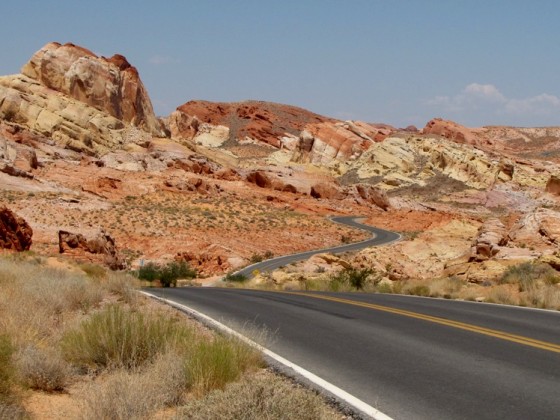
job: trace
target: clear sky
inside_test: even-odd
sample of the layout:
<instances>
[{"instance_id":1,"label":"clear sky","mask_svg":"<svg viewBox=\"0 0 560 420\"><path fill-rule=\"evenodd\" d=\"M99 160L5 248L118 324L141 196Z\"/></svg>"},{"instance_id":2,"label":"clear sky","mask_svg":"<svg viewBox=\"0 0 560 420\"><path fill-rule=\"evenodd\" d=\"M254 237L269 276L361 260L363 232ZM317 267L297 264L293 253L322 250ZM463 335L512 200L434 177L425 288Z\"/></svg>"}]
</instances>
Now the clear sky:
<instances>
[{"instance_id":1,"label":"clear sky","mask_svg":"<svg viewBox=\"0 0 560 420\"><path fill-rule=\"evenodd\" d=\"M402 127L411 124L421 127L431 118L438 116L471 126L492 125L540 126L560 124L560 1L474 0L407 1L387 0L166 0L157 1L136 0L4 0L0 15L0 74L15 74L34 52L50 41L73 42L106 57L120 52L137 67L159 115L166 115L182 103L194 99L217 101L264 100L296 105L331 117L387 123Z\"/></svg>"}]
</instances>

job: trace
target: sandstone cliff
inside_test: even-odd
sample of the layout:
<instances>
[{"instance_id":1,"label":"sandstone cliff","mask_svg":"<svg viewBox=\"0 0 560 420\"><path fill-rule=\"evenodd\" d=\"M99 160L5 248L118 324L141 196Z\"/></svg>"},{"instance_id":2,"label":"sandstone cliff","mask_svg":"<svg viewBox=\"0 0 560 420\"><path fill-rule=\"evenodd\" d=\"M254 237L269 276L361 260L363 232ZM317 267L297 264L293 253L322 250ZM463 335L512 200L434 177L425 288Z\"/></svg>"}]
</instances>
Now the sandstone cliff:
<instances>
[{"instance_id":1,"label":"sandstone cliff","mask_svg":"<svg viewBox=\"0 0 560 420\"><path fill-rule=\"evenodd\" d=\"M9 124L43 137L45 141L53 140L58 144L75 150L92 154L105 152L133 141L141 141L153 136L164 136L165 132L155 115L149 98L136 70L123 56L117 55L110 58L99 57L87 50L72 44L49 43L36 53L22 69L22 74L0 77L0 118Z\"/></svg>"}]
</instances>

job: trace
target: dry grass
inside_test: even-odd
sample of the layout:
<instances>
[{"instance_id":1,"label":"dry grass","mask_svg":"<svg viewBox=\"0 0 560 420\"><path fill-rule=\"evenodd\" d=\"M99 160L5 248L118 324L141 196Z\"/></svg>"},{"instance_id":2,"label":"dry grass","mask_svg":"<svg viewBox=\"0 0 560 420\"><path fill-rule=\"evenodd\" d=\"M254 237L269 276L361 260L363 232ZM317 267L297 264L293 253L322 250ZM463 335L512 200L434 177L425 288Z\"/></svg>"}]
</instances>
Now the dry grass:
<instances>
[{"instance_id":1,"label":"dry grass","mask_svg":"<svg viewBox=\"0 0 560 420\"><path fill-rule=\"evenodd\" d=\"M6 332L0 338L0 418L27 418L27 414L19 405L23 387L48 393L63 390L70 392L69 401L80 407L85 419L141 419L153 417L159 410L183 404L187 395L203 398L214 391L227 388L230 384L241 381L240 388L248 399L251 394L266 395L267 405L258 408L258 418L278 418L274 411L267 415L266 410L282 410L302 418L322 418L322 415L304 416L325 409L321 400L317 398L317 407L304 398L301 389L296 389L277 378L262 384L243 378L265 366L262 357L257 350L234 338L212 333L166 307L162 307L136 295L134 280L124 275L106 272L89 265L84 270L62 271L43 266L40 258L21 258L0 260L0 331ZM212 413L223 409L216 399L217 408L205 407Z\"/></svg>"},{"instance_id":2,"label":"dry grass","mask_svg":"<svg viewBox=\"0 0 560 420\"><path fill-rule=\"evenodd\" d=\"M65 358L81 368L99 370L105 368L135 368L150 361L158 355L172 348L188 347L194 339L194 330L174 319L167 318L159 314L146 314L142 312L127 310L117 305L111 305L88 318L83 321L78 328L66 332L61 341L61 345Z\"/></svg>"},{"instance_id":3,"label":"dry grass","mask_svg":"<svg viewBox=\"0 0 560 420\"><path fill-rule=\"evenodd\" d=\"M313 392L302 388L269 373L262 372L255 375L247 376L241 381L229 384L224 390L217 390L210 393L204 398L191 401L179 410L177 417L187 419L212 420L216 419L229 420L237 419L252 420L281 420L296 419L300 420L333 419L340 419L341 416L326 406L323 400Z\"/></svg>"},{"instance_id":4,"label":"dry grass","mask_svg":"<svg viewBox=\"0 0 560 420\"><path fill-rule=\"evenodd\" d=\"M82 414L84 419L112 419L116 420L137 419L144 419L150 417L159 410L165 407L179 404L183 401L186 378L181 357L177 353L169 352L159 356L150 364L141 371L131 371L124 369L117 370L101 380L92 383L84 389L81 395Z\"/></svg>"},{"instance_id":5,"label":"dry grass","mask_svg":"<svg viewBox=\"0 0 560 420\"><path fill-rule=\"evenodd\" d=\"M68 318L72 312L86 312L100 303L103 297L103 291L101 287L92 283L84 276L80 274L49 268L36 263L2 260L0 267L0 287L2 291L0 295L0 329L8 333L16 345L42 342L55 335Z\"/></svg>"},{"instance_id":6,"label":"dry grass","mask_svg":"<svg viewBox=\"0 0 560 420\"><path fill-rule=\"evenodd\" d=\"M239 340L231 337L220 336L216 336L212 341L199 341L187 357L186 366L187 375L189 379L190 389L197 395L203 395L209 391L215 389L221 389L228 383L238 380L244 372L257 369L265 366L261 355L255 350Z\"/></svg>"},{"instance_id":7,"label":"dry grass","mask_svg":"<svg viewBox=\"0 0 560 420\"><path fill-rule=\"evenodd\" d=\"M37 348L33 344L22 349L17 356L16 361L17 370L19 379L22 384L30 388L48 392L64 390L70 379L71 371L69 366L62 358L57 349L51 348L43 349Z\"/></svg>"}]
</instances>

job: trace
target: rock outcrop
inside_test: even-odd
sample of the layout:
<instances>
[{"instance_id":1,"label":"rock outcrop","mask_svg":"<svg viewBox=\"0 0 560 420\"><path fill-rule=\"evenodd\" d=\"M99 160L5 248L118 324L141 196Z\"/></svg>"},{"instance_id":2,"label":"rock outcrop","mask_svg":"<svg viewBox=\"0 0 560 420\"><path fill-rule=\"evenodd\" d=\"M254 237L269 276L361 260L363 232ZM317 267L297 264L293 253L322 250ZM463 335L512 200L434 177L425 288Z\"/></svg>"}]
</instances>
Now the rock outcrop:
<instances>
[{"instance_id":1,"label":"rock outcrop","mask_svg":"<svg viewBox=\"0 0 560 420\"><path fill-rule=\"evenodd\" d=\"M29 250L32 244L33 230L25 220L4 206L0 208L0 249L7 249L14 250L19 252Z\"/></svg>"},{"instance_id":2,"label":"rock outcrop","mask_svg":"<svg viewBox=\"0 0 560 420\"><path fill-rule=\"evenodd\" d=\"M37 81L47 87L82 102L108 114L119 120L140 128L156 136L164 136L161 126L154 113L152 105L146 90L140 79L137 69L130 64L124 56L117 54L109 58L101 57L84 48L71 44L49 43L36 53L22 68L22 74Z\"/></svg>"},{"instance_id":3,"label":"rock outcrop","mask_svg":"<svg viewBox=\"0 0 560 420\"><path fill-rule=\"evenodd\" d=\"M88 239L82 234L69 232L60 230L58 233L59 249L59 253L69 253L78 257L83 256L94 261L104 263L110 268L114 270L122 269L126 268L126 263L118 251L113 238L102 230L95 238Z\"/></svg>"},{"instance_id":4,"label":"rock outcrop","mask_svg":"<svg viewBox=\"0 0 560 420\"><path fill-rule=\"evenodd\" d=\"M91 154L103 153L130 142L142 142L154 136L164 136L165 132L155 115L149 98L136 69L129 64L124 57L117 55L110 58L99 57L87 50L72 44L49 43L34 55L22 69L22 74L0 77L0 118L21 130L26 130L47 142L53 141L59 145L74 150Z\"/></svg>"},{"instance_id":5,"label":"rock outcrop","mask_svg":"<svg viewBox=\"0 0 560 420\"><path fill-rule=\"evenodd\" d=\"M560 176L554 175L552 175L548 181L546 185L545 191L556 195L560 195Z\"/></svg>"},{"instance_id":6,"label":"rock outcrop","mask_svg":"<svg viewBox=\"0 0 560 420\"><path fill-rule=\"evenodd\" d=\"M476 129L470 129L452 121L446 120L439 118L434 118L428 122L422 131L422 134L429 134L441 136L458 143L473 145L487 145L492 143L488 139L483 136L477 134Z\"/></svg>"},{"instance_id":7,"label":"rock outcrop","mask_svg":"<svg viewBox=\"0 0 560 420\"><path fill-rule=\"evenodd\" d=\"M473 245L472 254L472 259L475 260L480 261L494 257L495 255L499 253L501 247L506 245L509 239L505 225L498 219L488 219L479 229L478 235Z\"/></svg>"},{"instance_id":8,"label":"rock outcrop","mask_svg":"<svg viewBox=\"0 0 560 420\"><path fill-rule=\"evenodd\" d=\"M391 207L390 200L385 191L368 184L356 184L355 187L356 191L361 199L382 209L386 211Z\"/></svg>"},{"instance_id":9,"label":"rock outcrop","mask_svg":"<svg viewBox=\"0 0 560 420\"><path fill-rule=\"evenodd\" d=\"M270 146L268 154L280 150L290 153L290 159L294 161L325 165L333 162L356 158L374 142L381 141L395 130L391 126L370 124L357 121L342 121L322 116L297 107L266 102L250 101L235 103L216 103L204 101L190 101L179 107L169 118L167 122L172 137L187 140L209 147L223 148L234 154L243 152L235 147L248 144Z\"/></svg>"}]
</instances>

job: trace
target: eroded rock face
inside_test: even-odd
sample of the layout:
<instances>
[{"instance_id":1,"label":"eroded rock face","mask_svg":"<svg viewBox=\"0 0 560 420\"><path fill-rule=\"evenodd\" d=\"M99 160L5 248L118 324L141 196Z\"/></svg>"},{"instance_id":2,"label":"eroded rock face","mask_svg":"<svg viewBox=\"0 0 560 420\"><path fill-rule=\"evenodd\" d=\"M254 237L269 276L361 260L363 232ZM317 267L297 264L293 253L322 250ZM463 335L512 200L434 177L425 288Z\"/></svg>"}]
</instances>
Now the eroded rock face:
<instances>
[{"instance_id":1,"label":"eroded rock face","mask_svg":"<svg viewBox=\"0 0 560 420\"><path fill-rule=\"evenodd\" d=\"M560 177L556 175L552 175L548 181L546 187L545 191L556 195L560 195Z\"/></svg>"},{"instance_id":2,"label":"eroded rock face","mask_svg":"<svg viewBox=\"0 0 560 420\"><path fill-rule=\"evenodd\" d=\"M363 184L356 184L355 188L359 196L364 200L386 211L391 207L390 201L385 191L382 190L371 185Z\"/></svg>"},{"instance_id":3,"label":"eroded rock face","mask_svg":"<svg viewBox=\"0 0 560 420\"><path fill-rule=\"evenodd\" d=\"M292 152L291 160L319 165L356 158L373 143L381 141L395 130L388 125L377 125L356 121L341 121L319 115L297 107L259 101L249 101L237 103L218 103L203 101L190 101L179 107L169 118L168 124L172 137L180 139L191 140L201 145L232 150L240 143L246 143L271 146L270 154L276 149Z\"/></svg>"},{"instance_id":4,"label":"eroded rock face","mask_svg":"<svg viewBox=\"0 0 560 420\"><path fill-rule=\"evenodd\" d=\"M32 244L32 240L33 230L25 220L14 213L6 207L0 207L0 248L14 250L19 252L29 250Z\"/></svg>"},{"instance_id":5,"label":"eroded rock face","mask_svg":"<svg viewBox=\"0 0 560 420\"><path fill-rule=\"evenodd\" d=\"M84 235L61 230L58 232L59 246L59 253L69 253L76 256L85 256L95 261L100 260L110 268L114 270L122 269L126 268L126 263L118 251L113 238L102 230L95 238L87 239ZM101 257L96 258L95 256Z\"/></svg>"},{"instance_id":6,"label":"eroded rock face","mask_svg":"<svg viewBox=\"0 0 560 420\"><path fill-rule=\"evenodd\" d=\"M124 56L117 54L109 58L99 57L87 49L71 44L49 43L36 53L22 68L22 74L37 81L44 86L57 91L91 106L112 116L119 120L140 128L156 136L164 136L161 125L155 116L152 105L145 88L140 79L137 69L130 64Z\"/></svg>"},{"instance_id":7,"label":"eroded rock face","mask_svg":"<svg viewBox=\"0 0 560 420\"><path fill-rule=\"evenodd\" d=\"M444 120L440 118L434 118L428 122L422 131L423 134L432 134L441 136L458 143L468 144L472 145L491 144L489 140L483 136L477 134L475 129L470 129L452 121Z\"/></svg>"},{"instance_id":8,"label":"eroded rock face","mask_svg":"<svg viewBox=\"0 0 560 420\"><path fill-rule=\"evenodd\" d=\"M50 43L37 52L23 68L22 74L0 77L0 118L20 132L30 132L26 137L35 136L44 142L53 142L65 148L90 154L102 154L129 143L145 142L153 136L165 136L165 131L154 114L150 100L136 70L121 56L114 56L109 59L98 57L89 51L71 44Z\"/></svg>"},{"instance_id":9,"label":"eroded rock face","mask_svg":"<svg viewBox=\"0 0 560 420\"><path fill-rule=\"evenodd\" d=\"M340 187L333 183L322 182L316 184L311 187L310 195L315 198L326 199L343 199L346 195Z\"/></svg>"},{"instance_id":10,"label":"eroded rock face","mask_svg":"<svg viewBox=\"0 0 560 420\"><path fill-rule=\"evenodd\" d=\"M524 215L513 227L510 233L510 237L518 243L524 246L529 245L538 245L543 243L560 245L560 213L551 209L539 208Z\"/></svg>"},{"instance_id":11,"label":"eroded rock face","mask_svg":"<svg viewBox=\"0 0 560 420\"><path fill-rule=\"evenodd\" d=\"M498 219L488 219L479 229L479 233L473 245L473 254L472 258L479 261L491 258L498 254L501 247L506 245L509 239L506 228L502 222Z\"/></svg>"}]
</instances>

